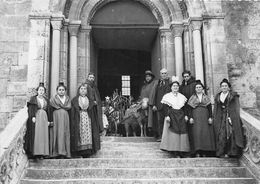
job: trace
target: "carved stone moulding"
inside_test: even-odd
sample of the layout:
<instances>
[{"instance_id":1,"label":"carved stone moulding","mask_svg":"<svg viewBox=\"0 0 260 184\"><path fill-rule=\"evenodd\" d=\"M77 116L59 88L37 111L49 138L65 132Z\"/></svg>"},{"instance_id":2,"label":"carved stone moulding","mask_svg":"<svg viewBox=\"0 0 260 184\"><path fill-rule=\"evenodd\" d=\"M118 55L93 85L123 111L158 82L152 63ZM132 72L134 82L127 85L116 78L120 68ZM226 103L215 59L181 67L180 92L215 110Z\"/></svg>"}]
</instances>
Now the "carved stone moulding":
<instances>
[{"instance_id":1,"label":"carved stone moulding","mask_svg":"<svg viewBox=\"0 0 260 184\"><path fill-rule=\"evenodd\" d=\"M244 134L246 139L246 143L245 147L243 151L244 151L244 155L250 159L253 163L257 164L258 167L260 167L258 164L259 164L260 160L260 130L258 130L247 122L245 121L243 121Z\"/></svg>"},{"instance_id":2,"label":"carved stone moulding","mask_svg":"<svg viewBox=\"0 0 260 184\"><path fill-rule=\"evenodd\" d=\"M26 157L25 152L23 146L24 141L24 137L26 130L26 123L24 123L23 127L22 127L17 135L17 136L11 143L8 147L9 148L4 148L4 152L1 156L0 161L0 183L4 184L8 184L12 182L14 181L12 180L19 180L19 176L16 175L22 173L17 173L18 168L22 157Z\"/></svg>"}]
</instances>

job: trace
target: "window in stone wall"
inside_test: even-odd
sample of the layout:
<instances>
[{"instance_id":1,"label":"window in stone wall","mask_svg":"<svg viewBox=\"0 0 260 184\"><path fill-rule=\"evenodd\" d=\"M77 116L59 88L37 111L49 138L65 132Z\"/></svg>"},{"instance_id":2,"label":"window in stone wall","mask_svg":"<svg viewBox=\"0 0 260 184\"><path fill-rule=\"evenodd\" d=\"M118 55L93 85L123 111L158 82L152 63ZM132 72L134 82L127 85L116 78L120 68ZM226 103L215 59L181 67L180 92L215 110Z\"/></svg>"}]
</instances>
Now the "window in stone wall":
<instances>
[{"instance_id":1,"label":"window in stone wall","mask_svg":"<svg viewBox=\"0 0 260 184\"><path fill-rule=\"evenodd\" d=\"M122 95L126 96L130 96L130 90L131 92L130 83L130 76L126 75L122 75L121 80L122 78Z\"/></svg>"}]
</instances>

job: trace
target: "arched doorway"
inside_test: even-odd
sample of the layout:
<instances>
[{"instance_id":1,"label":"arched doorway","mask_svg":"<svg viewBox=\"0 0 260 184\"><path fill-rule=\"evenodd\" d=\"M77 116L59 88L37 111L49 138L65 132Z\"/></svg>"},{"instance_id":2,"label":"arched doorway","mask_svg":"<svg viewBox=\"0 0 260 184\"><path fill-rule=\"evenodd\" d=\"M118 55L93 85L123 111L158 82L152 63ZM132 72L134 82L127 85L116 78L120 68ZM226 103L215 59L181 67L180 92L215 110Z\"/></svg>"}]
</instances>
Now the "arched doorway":
<instances>
[{"instance_id":1,"label":"arched doorway","mask_svg":"<svg viewBox=\"0 0 260 184\"><path fill-rule=\"evenodd\" d=\"M92 30L93 47L92 52L92 57L97 57L92 60L97 62L96 67L98 81L98 85L102 99L103 97L112 95L113 91L116 89L126 95L131 95L136 99L138 98L140 89L142 83L145 70L151 70L153 63L157 63L159 66L158 60L160 52L156 52L156 48L160 48L157 35L158 33L159 23L149 9L142 4L135 1L126 0L124 1L115 1L107 4L99 9L94 15L90 23ZM122 82L126 79L126 81L130 80L130 86L128 82ZM127 76L127 78L121 78L123 76Z\"/></svg>"}]
</instances>

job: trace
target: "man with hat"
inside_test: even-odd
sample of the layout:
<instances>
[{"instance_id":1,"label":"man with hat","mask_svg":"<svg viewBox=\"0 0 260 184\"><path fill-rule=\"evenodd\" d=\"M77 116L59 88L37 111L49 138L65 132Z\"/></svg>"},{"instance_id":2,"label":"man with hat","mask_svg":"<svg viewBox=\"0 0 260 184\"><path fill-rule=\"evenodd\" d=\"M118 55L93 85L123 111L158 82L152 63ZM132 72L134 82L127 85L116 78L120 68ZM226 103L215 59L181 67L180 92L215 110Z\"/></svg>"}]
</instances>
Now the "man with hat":
<instances>
[{"instance_id":1,"label":"man with hat","mask_svg":"<svg viewBox=\"0 0 260 184\"><path fill-rule=\"evenodd\" d=\"M155 85L155 81L154 79L155 77L153 73L149 70L148 70L146 71L145 72L145 80L143 85L141 89L140 98L141 99L143 103L143 107L142 107L144 111L145 115L144 123L146 124L145 127L148 123L148 128L151 129L153 124L153 115L152 106L151 106L149 101L150 101L152 93L152 89L153 90ZM146 135L146 132L144 132L144 135Z\"/></svg>"},{"instance_id":2,"label":"man with hat","mask_svg":"<svg viewBox=\"0 0 260 184\"><path fill-rule=\"evenodd\" d=\"M170 86L169 87L170 82L167 69L164 68L160 70L160 76L161 78L155 82L155 87L152 93L150 103L153 107L153 112L157 113L156 114L156 120L158 121L153 121L153 129L158 139L157 142L161 141L161 139L163 128L164 120L163 105L161 102L163 96L167 93L171 91Z\"/></svg>"}]
</instances>

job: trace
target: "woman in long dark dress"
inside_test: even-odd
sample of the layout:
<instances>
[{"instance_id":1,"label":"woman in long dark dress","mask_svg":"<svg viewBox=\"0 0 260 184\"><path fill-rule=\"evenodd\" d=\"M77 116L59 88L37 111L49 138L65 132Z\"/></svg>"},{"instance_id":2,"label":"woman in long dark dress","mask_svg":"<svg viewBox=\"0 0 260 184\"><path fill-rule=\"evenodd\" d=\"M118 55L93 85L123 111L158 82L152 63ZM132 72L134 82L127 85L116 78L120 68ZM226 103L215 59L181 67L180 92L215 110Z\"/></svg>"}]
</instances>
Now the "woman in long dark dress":
<instances>
[{"instance_id":1,"label":"woman in long dark dress","mask_svg":"<svg viewBox=\"0 0 260 184\"><path fill-rule=\"evenodd\" d=\"M50 100L51 113L50 115L52 119L53 117L53 126L50 131L50 155L53 157L69 158L71 157L70 144L70 128L69 111L71 108L71 103L70 99L66 94L66 88L63 83L60 83L57 88L57 94L53 97Z\"/></svg>"},{"instance_id":2,"label":"woman in long dark dress","mask_svg":"<svg viewBox=\"0 0 260 184\"><path fill-rule=\"evenodd\" d=\"M31 97L29 102L27 103L28 111L28 115L29 117L27 123L27 131L25 137L25 150L29 157L42 158L48 156L49 156L49 133L48 128L49 124L48 113L48 109L49 103L48 99L44 97L45 93L46 93L46 89L43 84L44 83L40 83L36 90L37 90L37 95Z\"/></svg>"},{"instance_id":3,"label":"woman in long dark dress","mask_svg":"<svg viewBox=\"0 0 260 184\"><path fill-rule=\"evenodd\" d=\"M165 119L164 124L162 138L160 146L160 149L168 151L173 152L175 156L180 157L185 156L187 152L189 152L190 151L189 140L187 132L187 125L186 121L187 121L186 111L184 108L184 106L187 100L185 96L178 92L179 90L179 84L177 81L173 81L172 85L171 83L171 88L172 92L165 94L162 99L161 102L164 106Z\"/></svg>"},{"instance_id":4,"label":"woman in long dark dress","mask_svg":"<svg viewBox=\"0 0 260 184\"><path fill-rule=\"evenodd\" d=\"M73 155L86 157L100 149L100 144L99 125L95 115L94 114L93 109L94 103L92 99L87 96L88 88L87 89L87 84L83 84L79 87L77 96L73 98L71 104L72 104L71 115L71 148Z\"/></svg>"},{"instance_id":5,"label":"woman in long dark dress","mask_svg":"<svg viewBox=\"0 0 260 184\"><path fill-rule=\"evenodd\" d=\"M220 84L221 92L216 95L215 99L214 114L214 118L213 122L216 139L216 155L219 157L228 157L226 156L236 157L240 156L244 147L245 140L243 134L242 122L240 118L240 112L239 95L235 92L231 91L231 85L227 79L223 79Z\"/></svg>"},{"instance_id":6,"label":"woman in long dark dress","mask_svg":"<svg viewBox=\"0 0 260 184\"><path fill-rule=\"evenodd\" d=\"M195 94L193 94L190 98L188 102L189 107L189 115L191 127L192 135L192 139L191 139L193 147L193 150L191 150L192 154L198 156L196 157L209 155L210 156L214 155L215 149L215 140L212 122L212 110L211 101L209 97L203 92L204 87L200 80L197 80L195 86Z\"/></svg>"}]
</instances>

